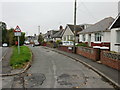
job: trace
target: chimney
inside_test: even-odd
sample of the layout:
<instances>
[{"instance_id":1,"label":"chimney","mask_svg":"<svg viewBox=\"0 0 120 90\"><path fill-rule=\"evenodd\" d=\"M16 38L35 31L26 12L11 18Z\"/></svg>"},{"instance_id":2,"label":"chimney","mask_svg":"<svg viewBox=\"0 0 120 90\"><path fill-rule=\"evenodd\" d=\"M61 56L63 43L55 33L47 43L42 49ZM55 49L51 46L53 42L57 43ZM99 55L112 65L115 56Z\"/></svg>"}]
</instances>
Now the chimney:
<instances>
[{"instance_id":1,"label":"chimney","mask_svg":"<svg viewBox=\"0 0 120 90\"><path fill-rule=\"evenodd\" d=\"M63 28L63 26L60 26L59 29L62 30Z\"/></svg>"}]
</instances>

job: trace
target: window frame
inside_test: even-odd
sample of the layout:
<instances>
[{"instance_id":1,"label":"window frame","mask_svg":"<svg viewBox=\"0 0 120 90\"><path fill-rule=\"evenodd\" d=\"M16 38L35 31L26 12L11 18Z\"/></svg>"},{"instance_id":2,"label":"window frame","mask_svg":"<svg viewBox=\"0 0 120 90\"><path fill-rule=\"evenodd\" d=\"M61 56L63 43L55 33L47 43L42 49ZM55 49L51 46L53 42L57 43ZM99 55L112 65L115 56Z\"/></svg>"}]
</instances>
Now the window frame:
<instances>
[{"instance_id":1,"label":"window frame","mask_svg":"<svg viewBox=\"0 0 120 90\"><path fill-rule=\"evenodd\" d=\"M95 33L95 42L101 42L102 41L102 37L101 33Z\"/></svg>"}]
</instances>

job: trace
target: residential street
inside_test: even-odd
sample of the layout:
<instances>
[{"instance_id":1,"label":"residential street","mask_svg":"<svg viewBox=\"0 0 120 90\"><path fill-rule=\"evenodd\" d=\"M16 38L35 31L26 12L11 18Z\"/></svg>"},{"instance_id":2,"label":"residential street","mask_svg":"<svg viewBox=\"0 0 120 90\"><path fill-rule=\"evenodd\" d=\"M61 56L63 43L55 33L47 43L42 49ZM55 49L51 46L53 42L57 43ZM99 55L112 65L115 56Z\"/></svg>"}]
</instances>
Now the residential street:
<instances>
[{"instance_id":1,"label":"residential street","mask_svg":"<svg viewBox=\"0 0 120 90\"><path fill-rule=\"evenodd\" d=\"M102 78L96 73L83 65L82 64L75 61L70 58L67 57L50 50L44 47L30 47L32 51L34 56L33 57L33 62L31 68L24 74L19 76L9 77L5 77L8 79L4 79L3 82L3 87L5 88L9 87L16 88L114 88L106 82L105 82L103 78Z\"/></svg>"}]
</instances>

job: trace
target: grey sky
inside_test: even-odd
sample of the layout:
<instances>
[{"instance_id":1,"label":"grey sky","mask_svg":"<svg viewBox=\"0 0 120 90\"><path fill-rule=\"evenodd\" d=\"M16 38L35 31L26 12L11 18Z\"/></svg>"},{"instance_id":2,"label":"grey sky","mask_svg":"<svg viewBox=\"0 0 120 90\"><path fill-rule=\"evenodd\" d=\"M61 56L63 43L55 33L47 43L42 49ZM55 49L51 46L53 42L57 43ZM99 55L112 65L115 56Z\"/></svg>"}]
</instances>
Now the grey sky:
<instances>
[{"instance_id":1,"label":"grey sky","mask_svg":"<svg viewBox=\"0 0 120 90\"><path fill-rule=\"evenodd\" d=\"M21 30L28 33L28 35L33 35L35 32L37 35L38 31L38 26L39 24L41 28L41 32L44 33L49 30L52 29L58 29L59 26L62 25L65 27L67 23L72 24L73 22L73 18L74 4L73 0L70 2L33 2L2 2L2 21L6 22L8 28L12 28L11 27L15 28L17 24L18 25L20 26ZM118 13L118 2L78 2L77 5L77 24L82 24L87 23L92 24L90 23L95 23L100 20L107 17L111 17L110 16L115 18ZM82 1L84 0L80 0ZM0 7L1 9L1 5Z\"/></svg>"}]
</instances>

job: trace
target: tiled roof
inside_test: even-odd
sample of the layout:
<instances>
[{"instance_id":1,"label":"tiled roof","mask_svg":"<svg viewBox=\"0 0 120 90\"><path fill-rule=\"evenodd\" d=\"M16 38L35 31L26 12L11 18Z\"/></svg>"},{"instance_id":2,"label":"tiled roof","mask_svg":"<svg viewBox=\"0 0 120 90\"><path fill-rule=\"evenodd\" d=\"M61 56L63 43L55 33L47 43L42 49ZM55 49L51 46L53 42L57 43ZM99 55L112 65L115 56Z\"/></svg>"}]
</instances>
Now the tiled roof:
<instances>
[{"instance_id":1,"label":"tiled roof","mask_svg":"<svg viewBox=\"0 0 120 90\"><path fill-rule=\"evenodd\" d=\"M85 29L82 31L78 33L89 33L93 32L104 31L108 30L108 29L114 20L112 17L107 17L109 18L106 18L94 24L86 29Z\"/></svg>"},{"instance_id":2,"label":"tiled roof","mask_svg":"<svg viewBox=\"0 0 120 90\"><path fill-rule=\"evenodd\" d=\"M82 31L82 27L80 25L76 25L75 29L78 33L78 31ZM69 26L69 27L73 33L74 29L74 25L68 24L66 25Z\"/></svg>"},{"instance_id":3,"label":"tiled roof","mask_svg":"<svg viewBox=\"0 0 120 90\"><path fill-rule=\"evenodd\" d=\"M64 29L60 29L62 30L58 30L60 31L56 33L51 37L54 38L61 38L65 30Z\"/></svg>"}]
</instances>

